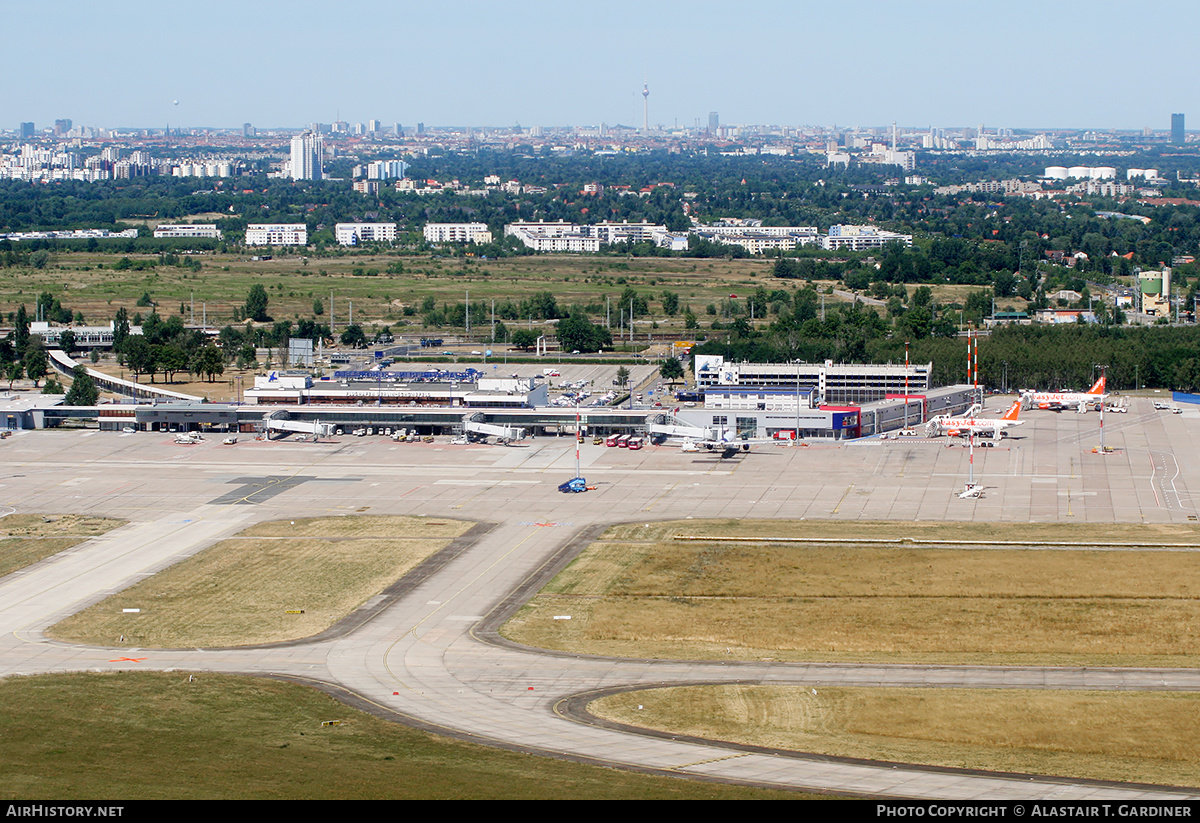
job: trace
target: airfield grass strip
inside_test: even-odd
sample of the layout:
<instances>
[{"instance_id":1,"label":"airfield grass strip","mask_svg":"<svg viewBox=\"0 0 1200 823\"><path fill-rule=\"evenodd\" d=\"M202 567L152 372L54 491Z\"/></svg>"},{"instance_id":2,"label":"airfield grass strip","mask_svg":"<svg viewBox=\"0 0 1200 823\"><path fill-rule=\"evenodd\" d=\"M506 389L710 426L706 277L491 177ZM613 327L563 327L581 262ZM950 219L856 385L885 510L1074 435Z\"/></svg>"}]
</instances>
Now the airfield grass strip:
<instances>
[{"instance_id":1,"label":"airfield grass strip","mask_svg":"<svg viewBox=\"0 0 1200 823\"><path fill-rule=\"evenodd\" d=\"M992 524L920 524L935 544L865 544L837 539L841 527L861 525L745 521L697 525L688 521L690 530L770 532L774 538L812 536L820 542L675 540L680 523L625 524L611 528L534 597L501 630L515 642L567 652L632 657L753 660L1110 666L1200 667L1200 552L1156 549L1121 551L1077 545L1035 549L1001 546L984 551L943 545L993 528ZM1195 526L1139 530L1143 539L1179 542L1196 534ZM1053 538L1083 537L1083 532L1057 529Z\"/></svg>"},{"instance_id":2,"label":"airfield grass strip","mask_svg":"<svg viewBox=\"0 0 1200 823\"><path fill-rule=\"evenodd\" d=\"M589 712L619 723L739 743L843 757L877 759L927 765L1183 786L1200 786L1200 694L998 689L866 688L736 685L710 685L642 690L611 695L589 703Z\"/></svg>"},{"instance_id":3,"label":"airfield grass strip","mask_svg":"<svg viewBox=\"0 0 1200 823\"><path fill-rule=\"evenodd\" d=\"M469 522L415 517L337 517L278 521L257 524L56 624L47 632L51 637L69 642L161 648L233 646L278 642L312 636L332 626L472 526Z\"/></svg>"},{"instance_id":4,"label":"airfield grass strip","mask_svg":"<svg viewBox=\"0 0 1200 823\"><path fill-rule=\"evenodd\" d=\"M122 525L123 521L111 518L79 515L14 514L0 519L0 577L10 574Z\"/></svg>"},{"instance_id":5,"label":"airfield grass strip","mask_svg":"<svg viewBox=\"0 0 1200 823\"><path fill-rule=\"evenodd\" d=\"M0 725L5 741L5 765L0 771L0 798L54 798L58 800L223 799L710 799L796 798L804 795L634 773L540 757L463 742L392 723L353 709L312 688L281 681L212 674L130 672L98 674L75 673L0 680Z\"/></svg>"}]
</instances>

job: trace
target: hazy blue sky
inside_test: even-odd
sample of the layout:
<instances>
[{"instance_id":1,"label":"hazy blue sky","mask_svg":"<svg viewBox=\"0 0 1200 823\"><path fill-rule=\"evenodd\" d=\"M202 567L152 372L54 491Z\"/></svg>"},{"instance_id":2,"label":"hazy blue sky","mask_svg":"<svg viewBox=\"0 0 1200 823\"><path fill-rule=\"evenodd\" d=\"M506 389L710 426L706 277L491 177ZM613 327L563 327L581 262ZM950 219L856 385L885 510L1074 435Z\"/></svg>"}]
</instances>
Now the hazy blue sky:
<instances>
[{"instance_id":1,"label":"hazy blue sky","mask_svg":"<svg viewBox=\"0 0 1200 823\"><path fill-rule=\"evenodd\" d=\"M1009 0L1000 4L969 0L813 2L806 0L541 2L420 3L373 0L187 3L61 0L4 4L5 47L0 53L0 126L11 129L30 119L39 129L62 117L90 126L285 126L342 120L435 125L642 125L642 80L650 82L650 123L691 125L718 110L722 123L925 126L1169 128L1171 111L1186 112L1190 129L1200 127L1194 42L1200 10L1197 0Z\"/></svg>"}]
</instances>

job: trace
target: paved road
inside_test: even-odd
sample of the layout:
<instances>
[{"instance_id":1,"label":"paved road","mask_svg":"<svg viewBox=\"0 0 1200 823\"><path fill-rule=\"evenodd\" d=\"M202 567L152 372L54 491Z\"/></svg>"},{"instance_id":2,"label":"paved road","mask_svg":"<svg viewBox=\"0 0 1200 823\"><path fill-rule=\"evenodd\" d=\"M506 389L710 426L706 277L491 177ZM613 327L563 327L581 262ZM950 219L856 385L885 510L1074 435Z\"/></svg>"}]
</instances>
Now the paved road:
<instances>
[{"instance_id":1,"label":"paved road","mask_svg":"<svg viewBox=\"0 0 1200 823\"><path fill-rule=\"evenodd\" d=\"M1091 454L1096 415L1031 415L1021 434L999 449L977 450L975 472L990 491L981 501L957 501L952 492L966 477L966 450L938 442L834 444L768 449L731 462L655 448L635 453L586 445L584 474L600 488L584 495L560 495L554 487L574 471L571 441L540 440L528 448L449 447L356 438L335 444L251 443L175 446L167 435L32 433L0 444L0 502L24 511L93 512L128 518L130 525L0 580L0 675L54 671L176 668L285 675L348 691L353 701L433 729L519 749L635 768L827 791L947 799L1017 798L1108 799L1182 796L1151 788L877 765L790 756L614 729L581 721L578 695L629 686L706 682L796 683L819 689L829 685L1027 687L1200 691L1200 673L1194 671L627 661L549 654L496 642L494 627L593 532L607 523L717 517L1125 522L1182 523L1197 516L1189 489L1200 487L1193 455L1196 417L1155 415L1139 405L1135 414L1106 417L1106 440L1122 450L1107 457ZM72 646L45 641L42 631L57 620L255 521L358 512L468 518L485 523L471 543L356 629L318 641L255 649L166 651Z\"/></svg>"}]
</instances>

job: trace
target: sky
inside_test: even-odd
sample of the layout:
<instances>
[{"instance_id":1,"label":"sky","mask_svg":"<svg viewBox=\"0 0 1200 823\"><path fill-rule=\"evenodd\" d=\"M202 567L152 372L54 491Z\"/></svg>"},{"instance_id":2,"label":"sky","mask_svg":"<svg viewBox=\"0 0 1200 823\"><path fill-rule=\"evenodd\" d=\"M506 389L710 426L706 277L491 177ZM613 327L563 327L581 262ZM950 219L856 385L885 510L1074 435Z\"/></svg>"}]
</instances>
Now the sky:
<instances>
[{"instance_id":1,"label":"sky","mask_svg":"<svg viewBox=\"0 0 1200 823\"><path fill-rule=\"evenodd\" d=\"M642 83L648 83L650 125L702 126L716 110L723 125L856 126L1028 128L1169 129L1171 112L1187 113L1189 128L1200 127L1194 49L1200 6L1195 0L1007 0L912 0L908 2L779 0L609 0L599 4L529 0L420 3L402 0L278 1L210 0L202 4L64 0L52 3L9 3L2 17L7 36L0 54L0 129L31 120L39 130L62 117L92 127L294 127L316 122L381 120L385 125L564 126L643 125Z\"/></svg>"}]
</instances>

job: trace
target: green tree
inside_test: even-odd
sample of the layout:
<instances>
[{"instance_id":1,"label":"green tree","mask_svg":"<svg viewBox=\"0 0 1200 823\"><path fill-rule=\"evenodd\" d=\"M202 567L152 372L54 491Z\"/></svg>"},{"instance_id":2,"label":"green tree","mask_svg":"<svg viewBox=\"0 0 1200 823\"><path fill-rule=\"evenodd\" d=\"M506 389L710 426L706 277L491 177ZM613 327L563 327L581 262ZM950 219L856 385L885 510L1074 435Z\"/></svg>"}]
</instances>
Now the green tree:
<instances>
[{"instance_id":1,"label":"green tree","mask_svg":"<svg viewBox=\"0 0 1200 823\"><path fill-rule=\"evenodd\" d=\"M684 377L684 371L682 366L678 359L674 358L666 359L660 366L659 371L662 377L669 382L673 382Z\"/></svg>"},{"instance_id":2,"label":"green tree","mask_svg":"<svg viewBox=\"0 0 1200 823\"><path fill-rule=\"evenodd\" d=\"M206 376L208 382L212 382L215 376L223 375L224 367L224 357L219 349L211 343L197 351L192 364L192 371L198 374Z\"/></svg>"},{"instance_id":3,"label":"green tree","mask_svg":"<svg viewBox=\"0 0 1200 823\"><path fill-rule=\"evenodd\" d=\"M356 323L347 327L340 336L340 340L342 344L354 348L367 348L368 342L365 333L360 325Z\"/></svg>"},{"instance_id":4,"label":"green tree","mask_svg":"<svg viewBox=\"0 0 1200 823\"><path fill-rule=\"evenodd\" d=\"M71 330L67 329L61 332L59 338L59 346L63 352L69 355L76 347L75 333Z\"/></svg>"},{"instance_id":5,"label":"green tree","mask_svg":"<svg viewBox=\"0 0 1200 823\"><path fill-rule=\"evenodd\" d=\"M252 320L258 322L265 322L271 319L267 314L268 302L268 296L264 287L260 284L255 284L250 290L244 305L245 315Z\"/></svg>"},{"instance_id":6,"label":"green tree","mask_svg":"<svg viewBox=\"0 0 1200 823\"><path fill-rule=\"evenodd\" d=\"M141 335L131 335L126 341L123 353L124 360L127 368L136 375L149 374L152 382L157 369L157 350Z\"/></svg>"},{"instance_id":7,"label":"green tree","mask_svg":"<svg viewBox=\"0 0 1200 823\"><path fill-rule=\"evenodd\" d=\"M37 387L39 381L49 370L49 361L40 336L36 335L31 335L27 344L22 361L26 375L35 382L33 386Z\"/></svg>"},{"instance_id":8,"label":"green tree","mask_svg":"<svg viewBox=\"0 0 1200 823\"><path fill-rule=\"evenodd\" d=\"M16 313L14 321L14 333L13 344L16 351L23 353L28 343L30 332L30 325L26 308L24 304L21 304Z\"/></svg>"},{"instance_id":9,"label":"green tree","mask_svg":"<svg viewBox=\"0 0 1200 823\"><path fill-rule=\"evenodd\" d=\"M611 333L606 329L590 322L582 312L573 312L570 316L559 321L557 333L560 349L566 351L595 352L606 346L611 347L612 343Z\"/></svg>"},{"instance_id":10,"label":"green tree","mask_svg":"<svg viewBox=\"0 0 1200 823\"><path fill-rule=\"evenodd\" d=\"M159 368L165 372L167 382L172 382L176 373L188 367L189 359L185 350L180 346L174 343L168 343L159 347L158 358Z\"/></svg>"},{"instance_id":11,"label":"green tree","mask_svg":"<svg viewBox=\"0 0 1200 823\"><path fill-rule=\"evenodd\" d=\"M662 294L662 306L664 314L668 316L673 316L678 312L679 306L679 297L677 293L665 290Z\"/></svg>"},{"instance_id":12,"label":"green tree","mask_svg":"<svg viewBox=\"0 0 1200 823\"><path fill-rule=\"evenodd\" d=\"M528 329L518 329L512 335L511 342L513 346L527 351L533 348L536 344L538 336L536 332Z\"/></svg>"},{"instance_id":13,"label":"green tree","mask_svg":"<svg viewBox=\"0 0 1200 823\"><path fill-rule=\"evenodd\" d=\"M97 404L99 397L99 391L94 380L87 372L86 368L81 364L74 367L72 384L64 400L64 404L70 406L93 406Z\"/></svg>"},{"instance_id":14,"label":"green tree","mask_svg":"<svg viewBox=\"0 0 1200 823\"><path fill-rule=\"evenodd\" d=\"M121 352L126 341L130 333L130 322L128 312L124 307L120 307L115 314L114 323L114 350Z\"/></svg>"}]
</instances>

